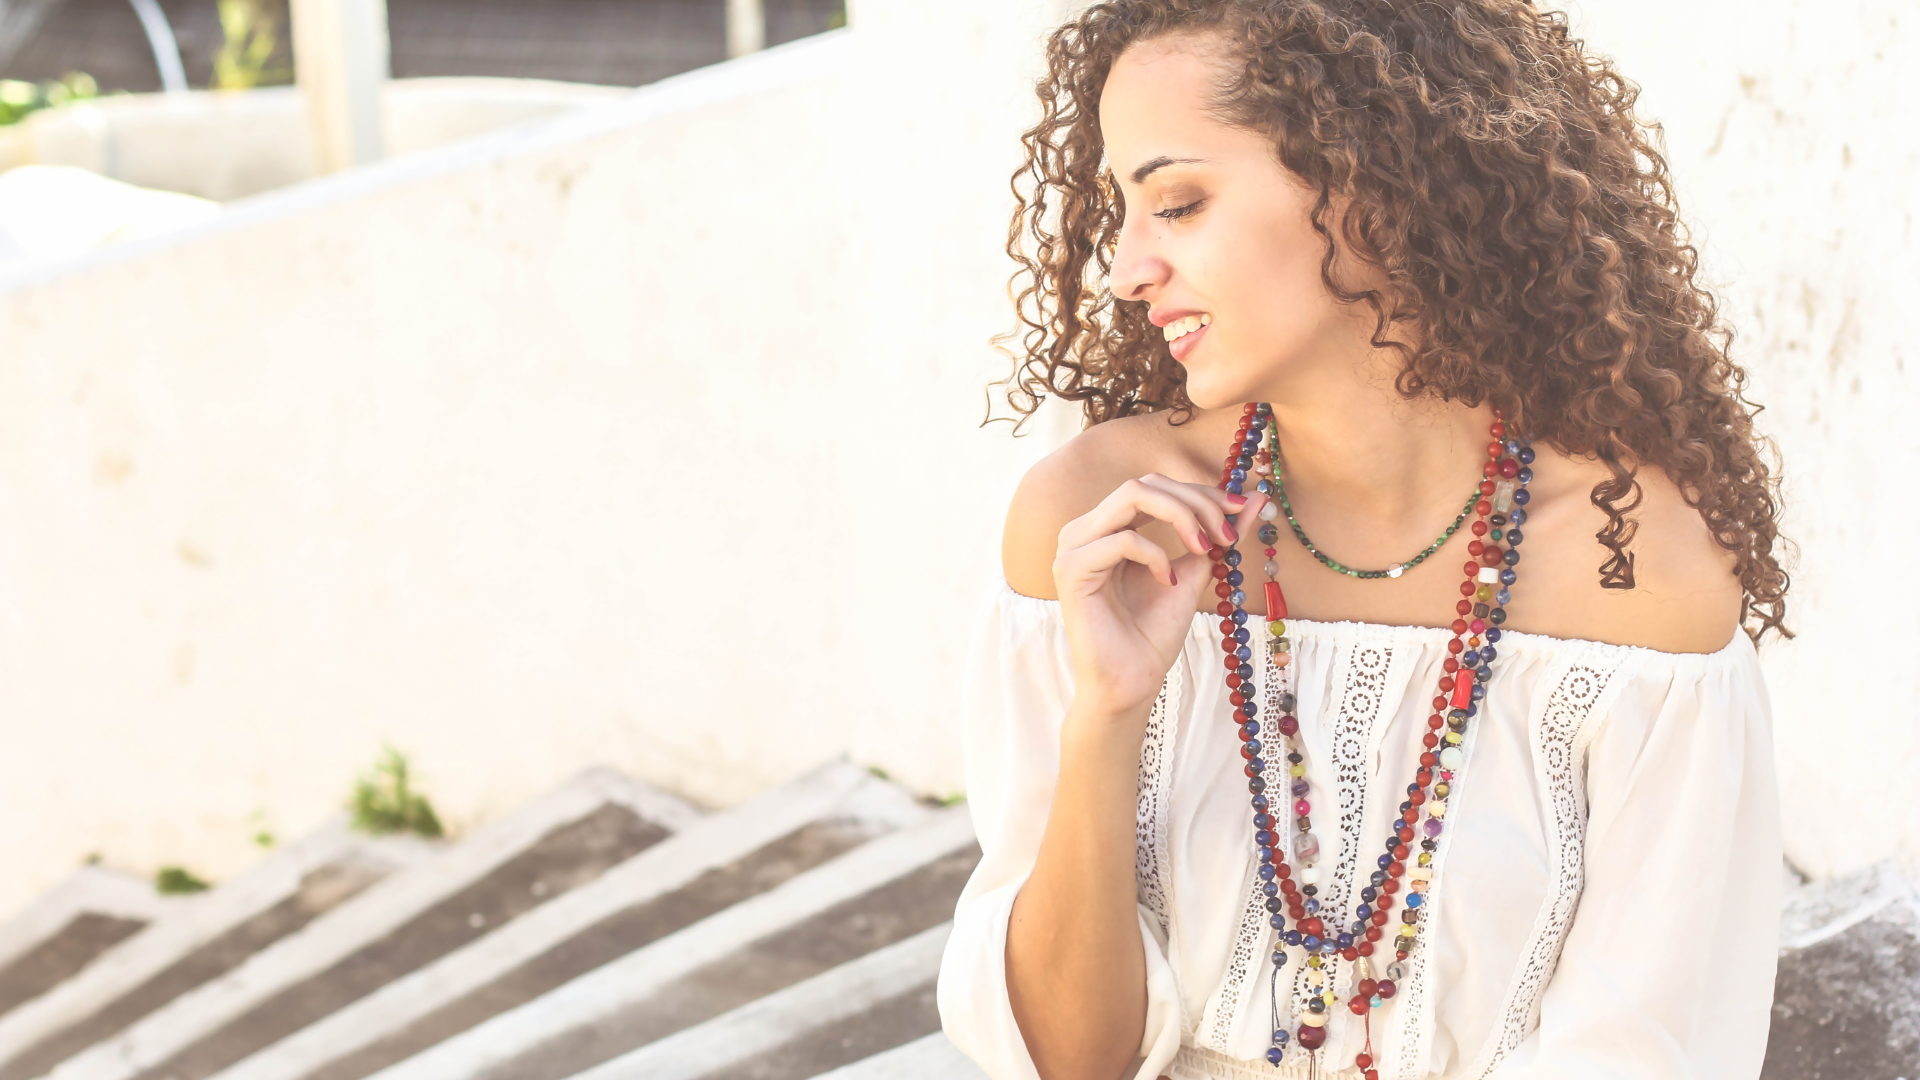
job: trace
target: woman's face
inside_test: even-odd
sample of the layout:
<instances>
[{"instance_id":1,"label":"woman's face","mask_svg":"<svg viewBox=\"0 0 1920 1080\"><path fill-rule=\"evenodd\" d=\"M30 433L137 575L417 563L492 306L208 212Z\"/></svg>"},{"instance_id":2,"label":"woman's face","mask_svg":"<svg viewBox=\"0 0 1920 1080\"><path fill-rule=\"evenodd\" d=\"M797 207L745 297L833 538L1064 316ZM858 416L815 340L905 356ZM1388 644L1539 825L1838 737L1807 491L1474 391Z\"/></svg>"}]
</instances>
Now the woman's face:
<instances>
[{"instance_id":1,"label":"woman's face","mask_svg":"<svg viewBox=\"0 0 1920 1080\"><path fill-rule=\"evenodd\" d=\"M1369 338L1374 322L1369 306L1339 304L1320 277L1326 242L1309 222L1317 192L1279 163L1269 141L1256 132L1228 125L1208 113L1221 70L1203 40L1170 37L1136 45L1117 59L1104 86L1099 115L1109 164L1122 189L1126 211L1110 280L1117 299L1148 303L1153 324L1176 331L1204 323L1169 342L1172 355L1185 366L1188 398L1203 409L1249 402L1282 389L1314 366L1330 362L1352 363Z\"/></svg>"}]
</instances>

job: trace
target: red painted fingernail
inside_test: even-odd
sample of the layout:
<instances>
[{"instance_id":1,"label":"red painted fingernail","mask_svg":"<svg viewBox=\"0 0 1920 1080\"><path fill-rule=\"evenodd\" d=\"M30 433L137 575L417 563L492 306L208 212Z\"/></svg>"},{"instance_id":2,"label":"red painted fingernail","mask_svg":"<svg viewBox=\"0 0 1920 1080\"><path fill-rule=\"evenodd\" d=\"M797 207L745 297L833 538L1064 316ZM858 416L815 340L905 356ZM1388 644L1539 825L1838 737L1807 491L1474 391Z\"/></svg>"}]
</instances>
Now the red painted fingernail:
<instances>
[{"instance_id":1,"label":"red painted fingernail","mask_svg":"<svg viewBox=\"0 0 1920 1080\"><path fill-rule=\"evenodd\" d=\"M1170 584L1173 585L1177 585L1177 574L1170 568L1169 572Z\"/></svg>"},{"instance_id":2,"label":"red painted fingernail","mask_svg":"<svg viewBox=\"0 0 1920 1080\"><path fill-rule=\"evenodd\" d=\"M1227 538L1229 543L1236 543L1238 538L1237 533L1234 527L1230 522L1223 522L1223 530Z\"/></svg>"},{"instance_id":3,"label":"red painted fingernail","mask_svg":"<svg viewBox=\"0 0 1920 1080\"><path fill-rule=\"evenodd\" d=\"M1246 496L1235 494L1229 494L1227 497L1229 503L1236 505L1243 505L1249 500Z\"/></svg>"}]
</instances>

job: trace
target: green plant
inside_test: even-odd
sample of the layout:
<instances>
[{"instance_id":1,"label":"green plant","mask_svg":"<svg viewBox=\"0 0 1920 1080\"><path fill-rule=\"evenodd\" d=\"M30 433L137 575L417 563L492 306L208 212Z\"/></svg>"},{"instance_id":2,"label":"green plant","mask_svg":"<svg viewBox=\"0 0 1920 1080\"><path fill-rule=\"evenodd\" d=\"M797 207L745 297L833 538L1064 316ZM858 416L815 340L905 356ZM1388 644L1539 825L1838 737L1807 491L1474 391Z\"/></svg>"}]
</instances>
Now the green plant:
<instances>
[{"instance_id":1,"label":"green plant","mask_svg":"<svg viewBox=\"0 0 1920 1080\"><path fill-rule=\"evenodd\" d=\"M162 895L184 895L205 891L211 887L209 883L180 866L166 866L160 868L156 874L155 883L156 890Z\"/></svg>"},{"instance_id":2,"label":"green plant","mask_svg":"<svg viewBox=\"0 0 1920 1080\"><path fill-rule=\"evenodd\" d=\"M258 86L291 82L293 69L285 63L269 66L276 52L283 5L273 0L218 0L218 13L224 40L213 61L212 86L218 89L249 89Z\"/></svg>"},{"instance_id":3,"label":"green plant","mask_svg":"<svg viewBox=\"0 0 1920 1080\"><path fill-rule=\"evenodd\" d=\"M71 72L58 79L36 83L19 80L0 79L0 126L13 124L34 112L73 101L91 99L98 96L98 85L91 76L80 72Z\"/></svg>"},{"instance_id":4,"label":"green plant","mask_svg":"<svg viewBox=\"0 0 1920 1080\"><path fill-rule=\"evenodd\" d=\"M389 744L370 771L357 780L349 803L353 827L364 832L379 834L410 832L433 839L444 835L444 829L428 799L413 789L411 767L405 756Z\"/></svg>"}]
</instances>

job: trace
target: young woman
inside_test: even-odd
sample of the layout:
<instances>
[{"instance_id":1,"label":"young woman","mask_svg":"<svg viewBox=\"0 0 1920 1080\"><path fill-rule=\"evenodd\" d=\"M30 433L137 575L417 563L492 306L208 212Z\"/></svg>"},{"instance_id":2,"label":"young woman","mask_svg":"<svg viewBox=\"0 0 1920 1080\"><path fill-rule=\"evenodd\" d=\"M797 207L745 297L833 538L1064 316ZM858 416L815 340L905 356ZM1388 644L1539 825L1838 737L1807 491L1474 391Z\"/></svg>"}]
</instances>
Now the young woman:
<instances>
[{"instance_id":1,"label":"young woman","mask_svg":"<svg viewBox=\"0 0 1920 1080\"><path fill-rule=\"evenodd\" d=\"M1002 583L981 610L965 685L968 788L984 856L959 904L938 993L947 1034L995 1080L1250 1077L1753 1078L1768 1031L1781 869L1767 697L1752 643L1784 618L1772 484L1711 297L1700 287L1653 134L1633 115L1634 87L1526 0L1104 0L1052 36L1011 245L1024 270L1019 408L1049 393L1082 403L1089 427L1024 478L1005 523Z\"/></svg>"}]
</instances>

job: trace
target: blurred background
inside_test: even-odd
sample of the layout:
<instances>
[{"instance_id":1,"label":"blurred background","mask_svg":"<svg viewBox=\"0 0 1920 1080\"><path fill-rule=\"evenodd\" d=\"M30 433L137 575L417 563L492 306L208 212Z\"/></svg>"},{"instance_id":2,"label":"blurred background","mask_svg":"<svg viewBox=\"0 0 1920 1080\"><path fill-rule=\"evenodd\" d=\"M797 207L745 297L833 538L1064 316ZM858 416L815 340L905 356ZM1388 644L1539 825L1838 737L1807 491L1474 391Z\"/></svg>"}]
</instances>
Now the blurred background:
<instances>
[{"instance_id":1,"label":"blurred background","mask_svg":"<svg viewBox=\"0 0 1920 1080\"><path fill-rule=\"evenodd\" d=\"M553 958L637 900L605 875L648 857L709 885L768 808L824 824L776 862L797 874L912 831L950 829L963 788L953 702L976 601L997 572L1000 518L1023 469L1078 429L1071 411L1046 408L1018 439L982 418L1008 362L988 341L1010 325L1003 239L1043 33L1077 5L1052 0L0 0L0 1078L350 1077L384 1068L469 1075L537 1059L555 1080L657 1044L668 1024L566 1059L542 1052L611 1001ZM1920 392L1906 330L1916 283L1913 16L1901 0L1589 0L1566 7L1576 30L1642 85L1641 113L1662 123L1681 198L1784 462L1795 638L1762 648L1773 697L1793 901L1782 942L1808 965L1781 987L1769 1076L1895 1076L1920 1067L1912 880L1920 865L1920 644L1913 548ZM773 1055L738 1076L809 1075L899 1043L796 1026L779 1037L712 1026L758 995L712 1003L702 1038ZM969 841L947 837L861 887L937 913ZM925 1027L924 964L912 974L820 985L884 1014L907 985L922 1011L883 1030ZM509 947L495 925L597 881L606 896ZM363 961L385 973L329 988L331 1006L284 1006L322 973ZM438 918L452 937L404 962L369 946ZM490 1011L448 998L547 963ZM665 923L594 954L644 956ZM843 977L855 945L793 976ZM895 919L897 950L942 915ZM803 1038L836 1050L808 1057L767 1051ZM768 881L703 901L722 915ZM631 1075L677 1076L661 1057Z\"/></svg>"}]
</instances>

